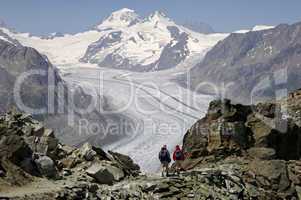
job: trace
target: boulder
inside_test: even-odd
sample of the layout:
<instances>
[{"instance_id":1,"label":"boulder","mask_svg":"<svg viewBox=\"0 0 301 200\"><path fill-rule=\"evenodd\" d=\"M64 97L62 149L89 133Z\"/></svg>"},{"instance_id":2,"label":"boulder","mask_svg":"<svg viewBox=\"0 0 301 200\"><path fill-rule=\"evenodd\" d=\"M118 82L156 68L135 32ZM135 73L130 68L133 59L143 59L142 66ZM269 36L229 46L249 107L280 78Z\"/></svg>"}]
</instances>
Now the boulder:
<instances>
[{"instance_id":1,"label":"boulder","mask_svg":"<svg viewBox=\"0 0 301 200\"><path fill-rule=\"evenodd\" d=\"M38 156L38 158L34 159L34 161L41 175L42 175L49 178L55 178L55 177L57 174L57 172L54 161L49 157L47 156Z\"/></svg>"},{"instance_id":2,"label":"boulder","mask_svg":"<svg viewBox=\"0 0 301 200\"><path fill-rule=\"evenodd\" d=\"M96 163L86 170L86 172L87 174L95 179L98 183L103 184L107 184L111 185L115 182L117 182L124 178L125 176L125 175L122 169L116 167L108 164L104 164Z\"/></svg>"},{"instance_id":3,"label":"boulder","mask_svg":"<svg viewBox=\"0 0 301 200\"><path fill-rule=\"evenodd\" d=\"M89 144L90 143L85 143L81 148L77 149L64 145L59 145L58 151L59 153L59 157L61 158L60 163L60 167L63 168L68 168L68 169L76 167L78 164L83 163L88 164L87 161L89 162L93 161L97 159L97 160L108 160L105 152L99 148L94 147ZM105 154L105 159L104 159L102 154L100 157L99 152Z\"/></svg>"},{"instance_id":4,"label":"boulder","mask_svg":"<svg viewBox=\"0 0 301 200\"><path fill-rule=\"evenodd\" d=\"M82 158L83 158L87 161L93 161L95 156L98 154L93 150L92 146L88 143L86 143L79 149L79 153Z\"/></svg>"},{"instance_id":5,"label":"boulder","mask_svg":"<svg viewBox=\"0 0 301 200\"><path fill-rule=\"evenodd\" d=\"M126 174L127 175L129 175L138 176L140 172L140 168L138 164L134 163L134 161L128 156L118 153L110 151L109 152L110 154L118 164L123 170Z\"/></svg>"},{"instance_id":6,"label":"boulder","mask_svg":"<svg viewBox=\"0 0 301 200\"><path fill-rule=\"evenodd\" d=\"M32 150L33 152L46 155L53 158L56 156L56 152L58 145L59 144L58 139L51 137L45 136L39 137L33 136L29 136L31 137L26 137L24 138L26 142Z\"/></svg>"}]
</instances>

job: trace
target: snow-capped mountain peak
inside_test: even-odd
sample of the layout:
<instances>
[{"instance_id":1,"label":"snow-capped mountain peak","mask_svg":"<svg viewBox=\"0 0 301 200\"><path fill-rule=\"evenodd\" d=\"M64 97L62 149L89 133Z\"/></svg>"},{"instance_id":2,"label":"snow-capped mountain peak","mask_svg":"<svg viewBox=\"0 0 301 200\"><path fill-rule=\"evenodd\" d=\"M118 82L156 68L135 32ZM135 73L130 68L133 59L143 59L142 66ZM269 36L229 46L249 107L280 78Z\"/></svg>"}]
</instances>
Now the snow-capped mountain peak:
<instances>
[{"instance_id":1,"label":"snow-capped mountain peak","mask_svg":"<svg viewBox=\"0 0 301 200\"><path fill-rule=\"evenodd\" d=\"M156 11L152 13L145 19L152 22L165 22L172 21L166 14L161 11Z\"/></svg>"},{"instance_id":2,"label":"snow-capped mountain peak","mask_svg":"<svg viewBox=\"0 0 301 200\"><path fill-rule=\"evenodd\" d=\"M140 21L140 18L138 14L133 10L126 8L124 8L114 12L108 17L99 25L96 27L99 29L101 29L105 27L127 27L132 25Z\"/></svg>"},{"instance_id":3,"label":"snow-capped mountain peak","mask_svg":"<svg viewBox=\"0 0 301 200\"><path fill-rule=\"evenodd\" d=\"M149 19L153 19L158 20L163 18L164 19L168 18L167 19L169 18L167 16L164 12L160 11L156 11L152 13L151 13L149 17Z\"/></svg>"}]
</instances>

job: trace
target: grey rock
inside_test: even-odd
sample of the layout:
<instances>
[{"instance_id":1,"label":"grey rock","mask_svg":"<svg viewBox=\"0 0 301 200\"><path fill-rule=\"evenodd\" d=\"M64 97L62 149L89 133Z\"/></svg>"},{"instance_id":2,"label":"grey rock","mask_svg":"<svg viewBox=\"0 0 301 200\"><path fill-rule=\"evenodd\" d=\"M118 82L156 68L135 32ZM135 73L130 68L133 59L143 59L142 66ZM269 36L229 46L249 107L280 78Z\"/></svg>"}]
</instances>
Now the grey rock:
<instances>
[{"instance_id":1,"label":"grey rock","mask_svg":"<svg viewBox=\"0 0 301 200\"><path fill-rule=\"evenodd\" d=\"M110 151L109 152L109 153L118 164L123 170L126 174L126 175L137 176L140 174L140 168L138 164L134 163L134 162L129 156L114 152Z\"/></svg>"},{"instance_id":2,"label":"grey rock","mask_svg":"<svg viewBox=\"0 0 301 200\"><path fill-rule=\"evenodd\" d=\"M93 150L92 145L88 144L90 143L86 143L80 148L80 152L79 152L80 154L85 160L90 161L94 160L94 157L98 154Z\"/></svg>"},{"instance_id":3,"label":"grey rock","mask_svg":"<svg viewBox=\"0 0 301 200\"><path fill-rule=\"evenodd\" d=\"M87 174L92 177L95 178L96 181L101 184L112 184L115 182L119 181L125 177L124 172L120 169L114 166L110 165L105 165L97 164L98 163L94 164L89 168L86 171Z\"/></svg>"},{"instance_id":4,"label":"grey rock","mask_svg":"<svg viewBox=\"0 0 301 200\"><path fill-rule=\"evenodd\" d=\"M36 163L36 164L41 175L51 178L55 178L55 177L57 174L57 172L54 161L50 158L47 156L39 156L38 158L33 161Z\"/></svg>"}]
</instances>

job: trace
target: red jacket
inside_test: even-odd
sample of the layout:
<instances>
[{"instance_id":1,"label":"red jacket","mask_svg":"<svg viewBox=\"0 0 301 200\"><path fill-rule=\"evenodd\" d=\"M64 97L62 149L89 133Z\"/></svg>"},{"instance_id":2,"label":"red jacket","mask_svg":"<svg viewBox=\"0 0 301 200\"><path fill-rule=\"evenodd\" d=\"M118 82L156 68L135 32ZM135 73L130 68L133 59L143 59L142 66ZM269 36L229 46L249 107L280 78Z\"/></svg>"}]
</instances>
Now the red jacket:
<instances>
[{"instance_id":1,"label":"red jacket","mask_svg":"<svg viewBox=\"0 0 301 200\"><path fill-rule=\"evenodd\" d=\"M174 161L179 160L184 160L185 159L183 151L178 147L177 147L173 154L173 159ZM181 152L182 154L181 158L179 159L176 158L176 154L177 152Z\"/></svg>"}]
</instances>

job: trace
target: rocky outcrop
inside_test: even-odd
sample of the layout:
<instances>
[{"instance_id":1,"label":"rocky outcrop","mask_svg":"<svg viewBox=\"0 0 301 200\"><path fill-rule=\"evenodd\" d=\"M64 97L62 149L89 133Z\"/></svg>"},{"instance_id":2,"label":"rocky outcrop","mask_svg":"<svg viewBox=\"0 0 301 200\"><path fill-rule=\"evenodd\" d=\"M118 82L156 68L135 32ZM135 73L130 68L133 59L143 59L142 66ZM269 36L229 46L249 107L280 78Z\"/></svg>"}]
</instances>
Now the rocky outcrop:
<instances>
[{"instance_id":1,"label":"rocky outcrop","mask_svg":"<svg viewBox=\"0 0 301 200\"><path fill-rule=\"evenodd\" d=\"M301 129L299 126L299 107L295 105L299 98L298 92L294 92L286 99L280 101L261 103L255 106L233 104L228 100L216 100L210 103L206 116L197 122L189 129L184 138L183 143L183 147L186 153L187 157L183 164L184 168L194 170L207 168L211 169L220 166L227 166L231 172L237 175L241 180L240 182L243 186L243 195L250 195L242 197L249 199L285 199L298 198L299 188L300 183L299 178L301 174L299 161L301 154L300 150L301 144Z\"/></svg>"},{"instance_id":2,"label":"rocky outcrop","mask_svg":"<svg viewBox=\"0 0 301 200\"><path fill-rule=\"evenodd\" d=\"M254 156L262 157L271 157L275 156L279 159L290 160L300 158L300 150L301 145L299 133L301 130L294 120L286 118L279 112L280 104L274 104L268 103L255 106L246 106L238 104L231 104L229 100L217 100L210 103L207 115L195 124L192 127L186 134L184 138L183 144L185 151L189 152L192 157L198 157L204 155L218 155L218 152L222 152L223 156L226 156L228 152L231 156L234 152L238 155L242 155L248 151Z\"/></svg>"},{"instance_id":3,"label":"rocky outcrop","mask_svg":"<svg viewBox=\"0 0 301 200\"><path fill-rule=\"evenodd\" d=\"M236 105L232 105L229 100L222 101L218 100L210 103L207 115L192 126L185 135L183 143L183 147L185 151L190 153L192 157L197 157L206 155L215 154L216 155L219 151L224 153L227 152L231 154L235 152L240 154L242 150L248 148L252 143L252 136L250 130L245 125L248 115L252 112L252 108L250 106Z\"/></svg>"},{"instance_id":4,"label":"rocky outcrop","mask_svg":"<svg viewBox=\"0 0 301 200\"><path fill-rule=\"evenodd\" d=\"M122 154L114 153L108 154L100 148L85 144L80 148L75 148L64 145L58 142L53 131L45 128L42 124L35 120L29 115L20 114L14 112L10 112L0 117L0 194L2 188L13 186L20 186L24 184L31 184L38 177L46 180L51 179L55 181L60 181L67 177L75 178L83 177L82 179L90 183L94 181L88 178L92 177L100 184L112 184L127 178L138 176L140 172L140 168L128 157ZM78 185L78 182L73 183Z\"/></svg>"}]
</instances>

